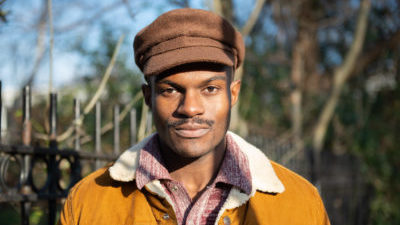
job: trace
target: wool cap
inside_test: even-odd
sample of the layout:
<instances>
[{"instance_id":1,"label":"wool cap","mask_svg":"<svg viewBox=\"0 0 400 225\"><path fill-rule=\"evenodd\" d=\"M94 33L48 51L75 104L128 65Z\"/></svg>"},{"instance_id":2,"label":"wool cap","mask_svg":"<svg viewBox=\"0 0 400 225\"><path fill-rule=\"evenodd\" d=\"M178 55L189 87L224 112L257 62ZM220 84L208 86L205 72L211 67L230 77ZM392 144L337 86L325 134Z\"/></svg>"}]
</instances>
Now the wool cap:
<instances>
[{"instance_id":1,"label":"wool cap","mask_svg":"<svg viewBox=\"0 0 400 225\"><path fill-rule=\"evenodd\" d=\"M163 14L150 24L141 30L136 36L133 44L135 55L135 61L145 76L156 75L164 71L180 65L191 63L201 62L216 63L234 67L235 69L240 66L243 60L245 51L244 43L241 35L228 21L217 15L208 11L197 9L184 8L173 10Z\"/></svg>"}]
</instances>

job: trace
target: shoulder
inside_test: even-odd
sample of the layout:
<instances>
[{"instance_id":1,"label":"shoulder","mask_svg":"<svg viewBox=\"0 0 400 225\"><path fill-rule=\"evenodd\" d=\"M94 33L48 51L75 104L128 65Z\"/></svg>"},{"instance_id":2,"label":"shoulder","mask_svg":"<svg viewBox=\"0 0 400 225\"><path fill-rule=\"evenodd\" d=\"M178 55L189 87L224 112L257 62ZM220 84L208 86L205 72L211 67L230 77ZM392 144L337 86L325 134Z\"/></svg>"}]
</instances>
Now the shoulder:
<instances>
[{"instance_id":1,"label":"shoulder","mask_svg":"<svg viewBox=\"0 0 400 225\"><path fill-rule=\"evenodd\" d=\"M103 167L105 168L101 168L91 173L85 177L83 178L72 187L70 192L75 192L78 190L89 188L89 186L97 184L96 183L96 181L101 180L104 182L109 181L110 183L108 172L108 167Z\"/></svg>"},{"instance_id":2,"label":"shoulder","mask_svg":"<svg viewBox=\"0 0 400 225\"><path fill-rule=\"evenodd\" d=\"M286 224L304 224L305 221L308 224L322 224L326 225L330 223L324 207L322 200L316 187L304 178L291 170L275 162L270 161L273 168L277 176L286 189L281 193L267 193L258 191L252 199L254 207L254 211L259 211L260 215L267 213L263 210L267 206L276 206L268 209L268 214L275 219L278 220L286 221Z\"/></svg>"},{"instance_id":3,"label":"shoulder","mask_svg":"<svg viewBox=\"0 0 400 225\"><path fill-rule=\"evenodd\" d=\"M116 181L110 177L109 166L106 166L95 171L90 174L82 179L76 184L72 187L70 191L69 196L82 195L83 198L86 194L90 194L89 196L100 194L104 194L108 192L120 192L124 189L124 192L131 192L136 189L136 185L132 182L122 182Z\"/></svg>"},{"instance_id":4,"label":"shoulder","mask_svg":"<svg viewBox=\"0 0 400 225\"><path fill-rule=\"evenodd\" d=\"M318 194L318 191L313 184L312 184L306 179L298 174L278 163L273 161L270 161L273 168L276 174L281 181L285 187L285 192L301 192L304 194Z\"/></svg>"},{"instance_id":5,"label":"shoulder","mask_svg":"<svg viewBox=\"0 0 400 225\"><path fill-rule=\"evenodd\" d=\"M280 209L283 212L282 217L290 215L294 218L308 218L308 224L330 224L329 219L322 200L318 190L316 187L303 177L278 163L271 161L271 164L277 176L285 187L285 191L281 193L276 194L262 193L258 192L255 198L259 198L261 202L275 205L279 205L279 210L275 212L278 216ZM298 224L290 220L289 224Z\"/></svg>"},{"instance_id":6,"label":"shoulder","mask_svg":"<svg viewBox=\"0 0 400 225\"><path fill-rule=\"evenodd\" d=\"M131 198L128 198L138 192L135 183L136 182L119 182L112 179L109 173L108 167L104 167L90 174L77 183L71 190L66 200L62 211L60 215L60 220L59 224L65 225L76 224L113 224L111 220L116 212L112 209L119 208L118 214L123 218L122 214L128 212L131 202Z\"/></svg>"},{"instance_id":7,"label":"shoulder","mask_svg":"<svg viewBox=\"0 0 400 225\"><path fill-rule=\"evenodd\" d=\"M93 214L92 210L94 207L99 209L102 208L107 209L112 208L113 205L117 204L117 205L127 201L128 197L134 194L137 189L135 182L120 182L112 179L109 172L109 165L90 174L84 178L75 185L71 189L66 200L66 205L69 205L71 214L84 214L88 212Z\"/></svg>"},{"instance_id":8,"label":"shoulder","mask_svg":"<svg viewBox=\"0 0 400 225\"><path fill-rule=\"evenodd\" d=\"M274 171L279 179L282 183L285 188L285 191L277 195L281 199L288 199L292 203L298 203L302 205L308 205L315 208L320 208L320 204L322 204L322 202L319 191L315 186L306 179L300 175L280 164L274 161L270 161Z\"/></svg>"}]
</instances>

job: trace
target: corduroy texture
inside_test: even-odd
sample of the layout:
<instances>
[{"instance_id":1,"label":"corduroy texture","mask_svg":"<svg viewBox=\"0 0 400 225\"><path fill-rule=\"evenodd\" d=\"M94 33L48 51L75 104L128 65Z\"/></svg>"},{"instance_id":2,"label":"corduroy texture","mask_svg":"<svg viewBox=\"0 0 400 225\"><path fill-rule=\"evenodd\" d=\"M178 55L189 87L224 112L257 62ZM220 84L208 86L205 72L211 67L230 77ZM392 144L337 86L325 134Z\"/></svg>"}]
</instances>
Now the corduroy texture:
<instances>
[{"instance_id":1,"label":"corduroy texture","mask_svg":"<svg viewBox=\"0 0 400 225\"><path fill-rule=\"evenodd\" d=\"M180 65L199 62L219 63L236 68L240 66L243 60L245 52L244 42L240 33L227 21L221 17L213 13L204 10L184 8L170 11L160 16L152 23L140 31L136 36L133 44L135 55L135 61L138 66L146 76L155 75L159 74L164 71Z\"/></svg>"}]
</instances>

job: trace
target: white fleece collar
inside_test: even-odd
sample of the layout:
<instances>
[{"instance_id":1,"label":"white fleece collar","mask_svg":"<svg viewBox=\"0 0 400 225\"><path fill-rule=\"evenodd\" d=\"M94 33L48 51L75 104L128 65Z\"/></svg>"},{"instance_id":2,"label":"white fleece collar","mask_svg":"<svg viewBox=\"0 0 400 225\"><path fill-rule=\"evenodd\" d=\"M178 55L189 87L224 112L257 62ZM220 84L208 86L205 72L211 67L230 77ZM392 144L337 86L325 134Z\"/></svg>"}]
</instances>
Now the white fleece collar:
<instances>
[{"instance_id":1,"label":"white fleece collar","mask_svg":"<svg viewBox=\"0 0 400 225\"><path fill-rule=\"evenodd\" d=\"M254 195L257 190L262 192L271 193L281 193L285 190L283 185L273 170L270 160L258 149L254 146L250 144L240 137L232 132L228 132L232 137L242 151L247 157L249 162L250 172L252 179L252 191L250 197ZM124 152L109 169L111 178L117 181L127 182L135 180L135 173L139 163L139 159L140 151L155 134L152 134L144 139L140 142ZM243 199L244 196L240 197L241 201L227 205L236 205L244 200L246 201L249 198ZM226 203L228 203L230 199L228 198ZM238 194L244 194L239 192L237 189Z\"/></svg>"},{"instance_id":2,"label":"white fleece collar","mask_svg":"<svg viewBox=\"0 0 400 225\"><path fill-rule=\"evenodd\" d=\"M256 191L259 191L267 193L282 193L285 189L282 183L277 176L272 166L270 161L260 150L232 132L228 132L239 147L242 152L247 156L249 162L249 166L250 172L252 179L252 190L250 195L245 194L236 188L232 188L226 200L220 210L215 221L215 225L217 225L222 215L225 210L230 209L236 208L247 202L251 197L255 195Z\"/></svg>"}]
</instances>

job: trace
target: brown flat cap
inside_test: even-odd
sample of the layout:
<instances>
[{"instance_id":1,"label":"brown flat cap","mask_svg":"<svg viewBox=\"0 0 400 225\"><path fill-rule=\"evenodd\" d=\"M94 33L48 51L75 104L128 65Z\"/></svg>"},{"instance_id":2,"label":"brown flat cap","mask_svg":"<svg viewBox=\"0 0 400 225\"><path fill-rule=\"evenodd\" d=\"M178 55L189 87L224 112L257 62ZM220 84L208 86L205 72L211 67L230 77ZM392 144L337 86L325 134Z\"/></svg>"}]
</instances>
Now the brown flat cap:
<instances>
[{"instance_id":1,"label":"brown flat cap","mask_svg":"<svg viewBox=\"0 0 400 225\"><path fill-rule=\"evenodd\" d=\"M204 10L185 8L170 11L161 15L154 21L139 32L136 36L133 44L135 55L135 61L138 66L146 76L152 75L156 75L164 71L180 65L198 62L204 62L224 64L235 68L239 67L243 60L245 51L244 44L241 34L226 20L216 14Z\"/></svg>"}]
</instances>

